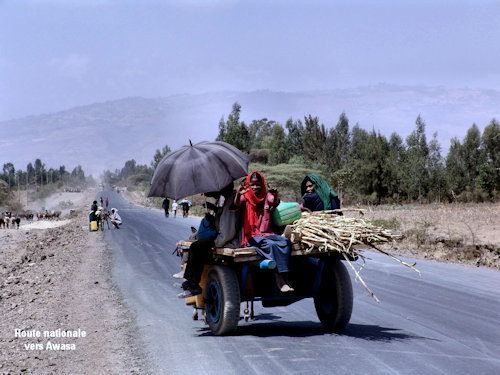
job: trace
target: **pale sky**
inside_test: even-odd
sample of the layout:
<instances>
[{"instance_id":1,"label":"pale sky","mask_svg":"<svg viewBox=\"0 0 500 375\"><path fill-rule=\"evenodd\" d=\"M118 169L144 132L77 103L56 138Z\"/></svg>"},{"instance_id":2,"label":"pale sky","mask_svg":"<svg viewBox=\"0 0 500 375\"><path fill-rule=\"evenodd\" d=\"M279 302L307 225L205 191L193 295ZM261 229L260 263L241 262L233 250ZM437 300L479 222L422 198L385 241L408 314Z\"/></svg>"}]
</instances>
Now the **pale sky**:
<instances>
[{"instance_id":1,"label":"pale sky","mask_svg":"<svg viewBox=\"0 0 500 375\"><path fill-rule=\"evenodd\" d=\"M200 93L225 90L246 91L265 89L276 91L300 91L358 87L381 83L412 85L500 89L500 1L470 0L392 0L376 1L348 0L340 1L290 0L208 1L46 0L0 0L0 121L62 110L76 106L133 96L156 97L184 93Z\"/></svg>"}]
</instances>

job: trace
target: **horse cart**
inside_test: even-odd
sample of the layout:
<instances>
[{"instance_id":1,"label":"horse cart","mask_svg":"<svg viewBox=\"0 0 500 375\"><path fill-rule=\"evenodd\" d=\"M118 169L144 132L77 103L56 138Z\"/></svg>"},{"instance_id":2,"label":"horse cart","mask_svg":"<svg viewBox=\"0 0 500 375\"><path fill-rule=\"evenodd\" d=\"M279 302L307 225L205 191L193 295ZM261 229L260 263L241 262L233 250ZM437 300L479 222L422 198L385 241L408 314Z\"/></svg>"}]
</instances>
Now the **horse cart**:
<instances>
[{"instance_id":1,"label":"horse cart","mask_svg":"<svg viewBox=\"0 0 500 375\"><path fill-rule=\"evenodd\" d=\"M193 319L198 320L198 310L203 310L205 320L214 335L225 335L236 331L240 317L240 304L244 301L244 320L254 319L254 302L260 301L264 307L287 306L305 298L313 298L318 318L326 329L332 331L340 331L347 325L351 317L353 302L353 292L349 273L341 260L345 259L336 251L320 251L315 248L308 252L299 244L293 244L289 266L289 280L295 292L281 293L276 286L273 269L268 269L269 263L263 260L253 247L233 249L227 248L216 248L212 250L214 262L205 266L200 284L203 290L202 294L185 298L186 304L194 306ZM177 250L181 253L188 251L192 241L180 241L177 245Z\"/></svg>"}]
</instances>

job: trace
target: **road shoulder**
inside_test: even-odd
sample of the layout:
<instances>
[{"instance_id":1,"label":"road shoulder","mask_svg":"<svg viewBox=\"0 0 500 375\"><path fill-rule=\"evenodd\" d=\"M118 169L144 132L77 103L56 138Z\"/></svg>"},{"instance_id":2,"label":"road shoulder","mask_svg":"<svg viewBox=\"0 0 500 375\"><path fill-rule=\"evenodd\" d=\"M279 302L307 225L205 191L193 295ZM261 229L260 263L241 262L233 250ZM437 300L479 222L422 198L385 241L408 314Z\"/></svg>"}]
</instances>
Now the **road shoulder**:
<instances>
[{"instance_id":1,"label":"road shoulder","mask_svg":"<svg viewBox=\"0 0 500 375\"><path fill-rule=\"evenodd\" d=\"M0 313L2 317L0 324L0 346L0 373L35 373L108 374L145 374L140 346L134 343L134 320L122 302L121 296L112 281L111 268L113 263L112 252L104 240L102 232L89 232L87 210L83 207L78 215L62 225L43 229L9 229L1 231L2 248L0 255Z\"/></svg>"}]
</instances>

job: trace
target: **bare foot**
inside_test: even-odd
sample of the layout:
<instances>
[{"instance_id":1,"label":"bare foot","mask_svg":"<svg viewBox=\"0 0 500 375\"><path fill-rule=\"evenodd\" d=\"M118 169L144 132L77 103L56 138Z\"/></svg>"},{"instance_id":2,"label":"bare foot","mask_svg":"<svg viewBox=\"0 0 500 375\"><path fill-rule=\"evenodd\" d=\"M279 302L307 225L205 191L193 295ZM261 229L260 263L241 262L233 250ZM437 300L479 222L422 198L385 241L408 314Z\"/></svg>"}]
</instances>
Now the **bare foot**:
<instances>
[{"instance_id":1,"label":"bare foot","mask_svg":"<svg viewBox=\"0 0 500 375\"><path fill-rule=\"evenodd\" d=\"M294 292L294 289L290 286L288 284L284 284L280 289L281 292L283 293Z\"/></svg>"},{"instance_id":2,"label":"bare foot","mask_svg":"<svg viewBox=\"0 0 500 375\"><path fill-rule=\"evenodd\" d=\"M293 292L294 290L288 283L285 279L283 275L280 273L276 272L275 275L276 279L276 283L281 292L284 293Z\"/></svg>"}]
</instances>

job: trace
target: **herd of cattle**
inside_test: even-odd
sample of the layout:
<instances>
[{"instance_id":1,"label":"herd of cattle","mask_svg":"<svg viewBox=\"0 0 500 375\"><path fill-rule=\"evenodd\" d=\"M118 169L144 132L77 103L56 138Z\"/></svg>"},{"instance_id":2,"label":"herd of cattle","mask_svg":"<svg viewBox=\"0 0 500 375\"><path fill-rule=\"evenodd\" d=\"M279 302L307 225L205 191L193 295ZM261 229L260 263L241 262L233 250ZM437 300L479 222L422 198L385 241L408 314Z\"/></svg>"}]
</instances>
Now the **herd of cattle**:
<instances>
[{"instance_id":1,"label":"herd of cattle","mask_svg":"<svg viewBox=\"0 0 500 375\"><path fill-rule=\"evenodd\" d=\"M9 211L3 212L0 216L0 229L13 228L19 229L20 225L21 219L24 219L29 222L33 221L35 216L37 217L37 220L45 220L43 219L51 220L55 220L59 219L61 215L61 211L47 210L42 210L34 213L30 210L23 210L13 215L13 213Z\"/></svg>"}]
</instances>

